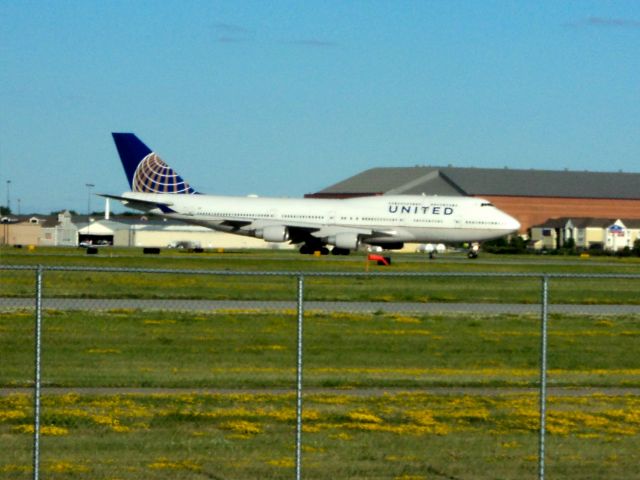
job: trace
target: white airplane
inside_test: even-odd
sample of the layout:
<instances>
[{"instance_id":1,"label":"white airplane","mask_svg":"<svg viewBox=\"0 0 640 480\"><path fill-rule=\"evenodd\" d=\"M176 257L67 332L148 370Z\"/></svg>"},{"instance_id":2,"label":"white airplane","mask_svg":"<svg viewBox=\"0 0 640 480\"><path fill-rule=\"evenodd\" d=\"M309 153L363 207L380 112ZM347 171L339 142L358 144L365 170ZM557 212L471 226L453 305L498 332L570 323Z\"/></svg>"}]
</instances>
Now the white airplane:
<instances>
[{"instance_id":1,"label":"white airplane","mask_svg":"<svg viewBox=\"0 0 640 480\"><path fill-rule=\"evenodd\" d=\"M392 195L373 196L344 199L300 199L204 195L197 192L132 133L112 133L113 137L132 190L119 196L103 194L102 196L119 200L128 207L225 232L260 238L268 242L288 242L300 245L299 253L308 254L319 251L323 254L346 255L360 247L377 246L386 249L400 249L407 243L434 243L471 242L474 246L469 253L470 258L477 256L477 242L500 237L516 232L520 226L518 221L483 199L471 197Z\"/></svg>"}]
</instances>

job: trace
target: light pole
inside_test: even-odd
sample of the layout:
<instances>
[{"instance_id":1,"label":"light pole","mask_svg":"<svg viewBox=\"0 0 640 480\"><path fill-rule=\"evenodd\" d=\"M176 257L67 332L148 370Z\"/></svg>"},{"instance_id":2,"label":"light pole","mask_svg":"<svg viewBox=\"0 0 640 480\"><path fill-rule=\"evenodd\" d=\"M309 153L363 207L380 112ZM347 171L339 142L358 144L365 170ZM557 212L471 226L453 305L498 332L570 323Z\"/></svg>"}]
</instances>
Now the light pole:
<instances>
[{"instance_id":1,"label":"light pole","mask_svg":"<svg viewBox=\"0 0 640 480\"><path fill-rule=\"evenodd\" d=\"M7 190L7 205L8 215L10 212L10 190L11 180L6 180Z\"/></svg>"},{"instance_id":2,"label":"light pole","mask_svg":"<svg viewBox=\"0 0 640 480\"><path fill-rule=\"evenodd\" d=\"M88 205L87 212L88 218L91 214L91 187L92 189L95 185L91 183L86 183L85 186L87 187L88 191Z\"/></svg>"},{"instance_id":3,"label":"light pole","mask_svg":"<svg viewBox=\"0 0 640 480\"><path fill-rule=\"evenodd\" d=\"M86 183L85 186L87 187L88 193L88 197L87 218L87 235L89 235L90 231L91 219L90 221L91 209L91 190L95 185L91 183Z\"/></svg>"}]
</instances>

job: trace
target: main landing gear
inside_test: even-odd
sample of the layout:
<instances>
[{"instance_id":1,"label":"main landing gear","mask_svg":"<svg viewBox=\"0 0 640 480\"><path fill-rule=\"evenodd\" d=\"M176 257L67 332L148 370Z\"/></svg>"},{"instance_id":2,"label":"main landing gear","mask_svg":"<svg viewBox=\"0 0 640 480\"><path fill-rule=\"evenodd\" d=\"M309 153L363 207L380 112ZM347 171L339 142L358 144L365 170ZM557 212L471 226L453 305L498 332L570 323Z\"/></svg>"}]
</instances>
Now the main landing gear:
<instances>
[{"instance_id":1,"label":"main landing gear","mask_svg":"<svg viewBox=\"0 0 640 480\"><path fill-rule=\"evenodd\" d=\"M327 255L330 253L328 248L324 247L308 246L310 245L304 244L306 245L301 246L299 250L300 254L307 254L312 255L316 252L320 252L321 255Z\"/></svg>"},{"instance_id":2,"label":"main landing gear","mask_svg":"<svg viewBox=\"0 0 640 480\"><path fill-rule=\"evenodd\" d=\"M470 246L467 256L470 259L476 259L478 256L480 246L479 243L478 243L473 242Z\"/></svg>"},{"instance_id":3,"label":"main landing gear","mask_svg":"<svg viewBox=\"0 0 640 480\"><path fill-rule=\"evenodd\" d=\"M318 246L305 244L300 247L299 252L299 253L304 254L308 254L313 255L316 251L320 252L321 255L327 255L330 253L329 249L324 246Z\"/></svg>"},{"instance_id":4,"label":"main landing gear","mask_svg":"<svg viewBox=\"0 0 640 480\"><path fill-rule=\"evenodd\" d=\"M299 248L299 253L312 255L316 252L320 252L320 255L327 255L331 253L333 255L349 255L351 250L343 248L335 247L330 251L326 246L322 245L314 245L304 244Z\"/></svg>"}]
</instances>

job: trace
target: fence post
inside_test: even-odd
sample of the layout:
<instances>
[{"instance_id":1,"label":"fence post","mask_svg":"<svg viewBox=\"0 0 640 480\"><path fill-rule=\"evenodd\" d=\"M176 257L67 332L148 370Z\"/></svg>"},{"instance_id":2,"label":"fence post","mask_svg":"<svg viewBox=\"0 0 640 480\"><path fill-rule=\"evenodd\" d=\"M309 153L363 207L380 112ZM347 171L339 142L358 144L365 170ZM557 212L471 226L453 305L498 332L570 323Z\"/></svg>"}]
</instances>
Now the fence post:
<instances>
[{"instance_id":1,"label":"fence post","mask_svg":"<svg viewBox=\"0 0 640 480\"><path fill-rule=\"evenodd\" d=\"M546 390L547 368L547 334L548 312L548 276L544 275L542 279L542 300L541 323L541 341L540 364L540 421L539 444L539 479L544 480L545 468L545 445L546 423Z\"/></svg>"},{"instance_id":2,"label":"fence post","mask_svg":"<svg viewBox=\"0 0 640 480\"><path fill-rule=\"evenodd\" d=\"M303 327L304 305L304 275L298 275L297 302L297 389L296 424L296 480L300 480L301 476L302 430L302 382L303 360Z\"/></svg>"},{"instance_id":3,"label":"fence post","mask_svg":"<svg viewBox=\"0 0 640 480\"><path fill-rule=\"evenodd\" d=\"M33 449L33 476L34 480L39 480L40 452L40 411L41 377L41 337L42 315L42 287L43 269L42 265L38 265L36 272L35 307L35 361L34 384L34 426Z\"/></svg>"}]
</instances>

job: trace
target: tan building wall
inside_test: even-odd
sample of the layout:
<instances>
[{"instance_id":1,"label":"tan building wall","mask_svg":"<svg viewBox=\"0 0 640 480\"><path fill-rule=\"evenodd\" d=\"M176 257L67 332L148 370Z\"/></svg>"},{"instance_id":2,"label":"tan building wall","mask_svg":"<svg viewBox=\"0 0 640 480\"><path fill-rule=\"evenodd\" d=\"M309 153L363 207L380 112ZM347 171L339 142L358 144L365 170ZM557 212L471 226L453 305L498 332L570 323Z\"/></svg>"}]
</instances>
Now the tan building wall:
<instances>
[{"instance_id":1,"label":"tan building wall","mask_svg":"<svg viewBox=\"0 0 640 480\"><path fill-rule=\"evenodd\" d=\"M531 226L544 223L547 219L565 217L587 217L640 219L640 200L581 199L575 198L545 197L527 197L493 196L481 196L490 201L497 207L513 216L520 221L521 225L520 233L526 233Z\"/></svg>"},{"instance_id":2,"label":"tan building wall","mask_svg":"<svg viewBox=\"0 0 640 480\"><path fill-rule=\"evenodd\" d=\"M557 239L557 234L555 229L533 228L531 230L531 237L530 239L533 244L535 249L539 249L540 250L545 249L550 250L556 248L558 240ZM548 230L548 235L543 235L544 230Z\"/></svg>"},{"instance_id":3,"label":"tan building wall","mask_svg":"<svg viewBox=\"0 0 640 480\"><path fill-rule=\"evenodd\" d=\"M137 230L132 233L132 246L145 247L159 247L166 248L169 244L182 241L200 244L201 248L211 249L220 248L292 248L288 243L276 244L271 244L260 239L229 234L220 232L208 231L203 232L193 231L173 231L169 230L165 231L153 230Z\"/></svg>"},{"instance_id":4,"label":"tan building wall","mask_svg":"<svg viewBox=\"0 0 640 480\"><path fill-rule=\"evenodd\" d=\"M586 248L588 248L595 243L599 243L604 246L606 241L605 236L605 230L601 228L593 227L589 227L582 229L577 229L576 236L576 246Z\"/></svg>"},{"instance_id":5,"label":"tan building wall","mask_svg":"<svg viewBox=\"0 0 640 480\"><path fill-rule=\"evenodd\" d=\"M23 222L19 223L14 223L0 224L0 228L1 244L16 245L38 245L42 234L42 225L34 223Z\"/></svg>"}]
</instances>

